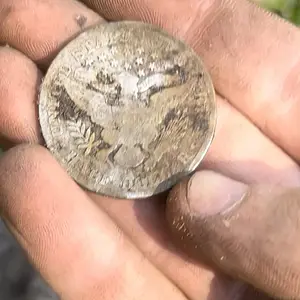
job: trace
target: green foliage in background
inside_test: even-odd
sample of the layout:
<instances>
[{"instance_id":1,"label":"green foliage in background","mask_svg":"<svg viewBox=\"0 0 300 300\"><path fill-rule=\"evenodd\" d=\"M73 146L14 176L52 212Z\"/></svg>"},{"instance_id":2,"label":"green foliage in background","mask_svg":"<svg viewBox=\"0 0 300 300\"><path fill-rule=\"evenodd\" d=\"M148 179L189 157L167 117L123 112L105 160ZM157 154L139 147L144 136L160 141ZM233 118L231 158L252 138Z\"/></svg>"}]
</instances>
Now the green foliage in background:
<instances>
[{"instance_id":1,"label":"green foliage in background","mask_svg":"<svg viewBox=\"0 0 300 300\"><path fill-rule=\"evenodd\" d=\"M252 1L264 8L272 12L293 23L298 26L300 26L300 0L250 0ZM0 156L3 151L1 149L1 145L0 148Z\"/></svg>"},{"instance_id":2,"label":"green foliage in background","mask_svg":"<svg viewBox=\"0 0 300 300\"><path fill-rule=\"evenodd\" d=\"M261 6L277 14L282 17L298 26L300 26L300 0L253 0L251 1L255 2Z\"/></svg>"}]
</instances>

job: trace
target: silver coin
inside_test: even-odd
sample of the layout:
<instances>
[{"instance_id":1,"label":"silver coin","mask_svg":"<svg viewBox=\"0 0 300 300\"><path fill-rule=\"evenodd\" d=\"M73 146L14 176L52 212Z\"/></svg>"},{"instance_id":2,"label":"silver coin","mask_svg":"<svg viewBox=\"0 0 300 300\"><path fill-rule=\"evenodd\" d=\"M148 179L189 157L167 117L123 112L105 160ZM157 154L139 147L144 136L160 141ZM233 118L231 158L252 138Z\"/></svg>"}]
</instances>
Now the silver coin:
<instances>
[{"instance_id":1,"label":"silver coin","mask_svg":"<svg viewBox=\"0 0 300 300\"><path fill-rule=\"evenodd\" d=\"M164 191L195 170L204 156L213 138L216 122L216 106L214 89L209 75L196 53L186 45L155 26L138 22L126 22L100 24L82 33L68 44L56 57L49 68L41 86L39 105L39 117L41 128L47 147L72 178L84 188L100 194L118 198L144 198Z\"/></svg>"}]
</instances>

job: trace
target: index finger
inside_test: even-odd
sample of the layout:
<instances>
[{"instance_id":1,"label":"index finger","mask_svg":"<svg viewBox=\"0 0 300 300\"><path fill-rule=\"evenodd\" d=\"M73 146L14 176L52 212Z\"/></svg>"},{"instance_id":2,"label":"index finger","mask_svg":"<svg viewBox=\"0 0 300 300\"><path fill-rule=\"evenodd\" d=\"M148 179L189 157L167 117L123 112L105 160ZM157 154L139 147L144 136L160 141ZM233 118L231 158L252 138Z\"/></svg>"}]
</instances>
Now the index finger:
<instances>
[{"instance_id":1,"label":"index finger","mask_svg":"<svg viewBox=\"0 0 300 300\"><path fill-rule=\"evenodd\" d=\"M188 0L184 1L172 0L161 1L157 0L150 1L144 0L109 0L105 1L95 0L81 0L99 12L106 18L111 20L132 19L153 23L162 27L174 35L183 39L195 49L203 59L213 78L214 84L218 92L249 118L275 142L296 159L300 161L300 140L298 130L300 123L299 83L300 77L300 32L297 28L262 10L254 4L244 0Z\"/></svg>"}]
</instances>

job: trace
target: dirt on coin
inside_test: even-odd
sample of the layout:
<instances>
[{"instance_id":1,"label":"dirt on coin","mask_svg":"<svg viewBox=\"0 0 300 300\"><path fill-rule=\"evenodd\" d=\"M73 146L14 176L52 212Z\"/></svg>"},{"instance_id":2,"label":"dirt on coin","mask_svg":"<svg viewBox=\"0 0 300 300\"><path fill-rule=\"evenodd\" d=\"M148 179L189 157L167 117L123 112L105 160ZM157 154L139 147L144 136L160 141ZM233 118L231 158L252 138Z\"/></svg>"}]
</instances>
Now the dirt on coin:
<instances>
[{"instance_id":1,"label":"dirt on coin","mask_svg":"<svg viewBox=\"0 0 300 300\"><path fill-rule=\"evenodd\" d=\"M197 54L186 45L155 26L139 22L124 21L97 25L82 33L68 44L53 61L42 83L39 102L39 113L41 128L47 147L75 181L88 190L101 194L118 198L143 198L165 191L184 177L194 171L204 156L213 138L216 120L216 109L214 89L209 75Z\"/></svg>"}]
</instances>

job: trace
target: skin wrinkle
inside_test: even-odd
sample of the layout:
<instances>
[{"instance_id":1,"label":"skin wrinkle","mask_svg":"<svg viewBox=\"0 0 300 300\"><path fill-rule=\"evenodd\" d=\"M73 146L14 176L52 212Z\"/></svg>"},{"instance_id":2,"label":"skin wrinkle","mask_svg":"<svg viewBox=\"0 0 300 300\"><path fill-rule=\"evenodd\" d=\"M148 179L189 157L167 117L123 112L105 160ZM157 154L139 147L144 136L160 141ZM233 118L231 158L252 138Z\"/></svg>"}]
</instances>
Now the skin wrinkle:
<instances>
[{"instance_id":1,"label":"skin wrinkle","mask_svg":"<svg viewBox=\"0 0 300 300\"><path fill-rule=\"evenodd\" d=\"M11 10L9 17L2 21L0 28L0 40L11 45L27 55L36 62L38 62L43 65L56 55L57 49L63 46L62 43L74 36L81 30L74 18L76 15L81 14L88 17L84 27L85 28L102 20L99 16L80 2L70 0L60 1L46 0L37 4L35 0L23 1L25 0L15 0L10 4ZM56 16L56 29L54 32L51 22L45 22L43 16L49 12L50 10L53 16ZM0 13L3 6L0 3ZM4 9L7 5L4 4ZM0 18L1 21L1 13Z\"/></svg>"},{"instance_id":2,"label":"skin wrinkle","mask_svg":"<svg viewBox=\"0 0 300 300\"><path fill-rule=\"evenodd\" d=\"M0 119L0 129L2 137L0 141L10 139L9 144L15 145L24 141L37 142L41 142L41 137L39 127L36 121L37 117L36 100L37 96L38 86L41 80L41 73L32 62L19 52L13 49L5 47L0 47L0 77L2 77L0 84L0 97L2 100L0 103L0 109L2 112L2 116ZM20 104L20 99L31 99ZM14 71L19 68L19 73ZM13 85L19 87L14 89ZM12 116L17 116L13 118Z\"/></svg>"},{"instance_id":3,"label":"skin wrinkle","mask_svg":"<svg viewBox=\"0 0 300 300\"><path fill-rule=\"evenodd\" d=\"M287 104L285 101L284 104L280 111L279 109L277 114L284 114L282 115L290 114L292 109L297 105L297 99L295 91L296 91L298 86L300 82L299 70L300 68L300 59L291 69L291 70L283 84L282 92L283 94L281 98L282 99L290 99Z\"/></svg>"},{"instance_id":4,"label":"skin wrinkle","mask_svg":"<svg viewBox=\"0 0 300 300\"><path fill-rule=\"evenodd\" d=\"M183 38L196 52L198 49L198 47L194 45L194 42L201 40L201 37L208 28L215 22L219 19L222 13L222 9L225 5L224 4L224 0L208 0L204 1L198 1L198 9L192 11L195 14L188 24L188 25L184 27L186 29L180 31L177 35ZM199 26L199 30L197 33L197 39L195 39L195 35L194 28L199 25L200 21L202 23L201 27Z\"/></svg>"},{"instance_id":5,"label":"skin wrinkle","mask_svg":"<svg viewBox=\"0 0 300 300\"><path fill-rule=\"evenodd\" d=\"M273 125L277 122L274 117L269 127L263 127L265 123L264 117L266 109L271 112L276 110L280 111L280 103L278 103L278 106L273 104L273 108L269 106L270 101L274 99L274 95L277 99L280 93L276 92L275 88L281 85L280 82L282 80L281 75L284 79L285 72L278 72L278 75L276 79L278 79L279 83L274 85L274 80L271 82L261 81L262 78L270 78L263 75L263 70L266 70L266 60L261 60L259 63L255 62L254 64L259 71L260 69L260 76L256 76L257 80L252 81L252 86L253 87L249 86L248 91L244 93L245 99L243 102L237 101L237 98L233 98L234 94L245 89L244 87L238 88L234 91L230 92L232 95L229 99L232 104L256 122L257 125L261 128L268 134L273 127L274 135L277 127ZM217 89L224 95L228 96L229 90L227 85L226 87L226 80L220 80L222 79L216 81L217 85ZM236 52L235 61L239 59L239 53L246 53L246 51L242 51L241 45L236 46L241 52ZM265 48L266 57L270 56L268 49L268 47ZM259 116L262 120L254 120L252 116ZM272 47L272 49L278 49L282 48L281 45L276 46ZM232 49L236 48L231 43L227 48ZM202 43L207 39L208 41L210 34L206 38L202 39ZM239 72L236 72L237 75L243 76L243 73ZM270 73L274 74L274 70L270 68ZM273 44L276 43L281 39L276 39ZM264 94L259 95L260 91L264 91ZM282 129L278 135L282 136ZM273 133L271 131L271 137L274 139ZM222 92L222 89L224 92L226 88L227 93ZM232 85L233 88L238 86L236 85ZM241 70L240 65L237 69ZM205 53L206 58L209 55ZM279 61L276 63L280 66L280 65ZM283 63L281 68L282 70L284 65ZM224 70L223 75L227 72ZM234 39L242 41L242 39ZM294 60L294 55L291 56ZM261 109L258 112L258 107ZM252 41L250 37L249 42ZM261 56L263 59L263 52ZM264 26L263 28L269 28ZM222 30L218 31L222 33ZM292 59L289 59L291 63ZM221 87L219 83L223 85ZM285 140L287 138L285 134Z\"/></svg>"},{"instance_id":6,"label":"skin wrinkle","mask_svg":"<svg viewBox=\"0 0 300 300\"><path fill-rule=\"evenodd\" d=\"M224 99L217 97L218 120L216 129L215 138L204 160L200 165L199 169L212 169L217 171L234 179L251 183L267 182L278 183L286 185L300 185L299 168L291 158L283 154L282 150L276 147L254 126L241 114L237 111L227 102Z\"/></svg>"},{"instance_id":7,"label":"skin wrinkle","mask_svg":"<svg viewBox=\"0 0 300 300\"><path fill-rule=\"evenodd\" d=\"M181 37L182 37L184 40L187 35L187 33L192 26L196 21L200 19L204 20L201 22L206 23L205 19L212 17L212 16L209 11L215 11L214 7L218 6L220 0L206 0L202 1L194 0L195 1L190 1L191 3L190 2L189 12L184 15L186 15L186 19L182 24L180 27L175 25L171 30L172 34L176 36ZM215 13L213 18L217 18L217 13ZM193 48L192 44L189 45ZM202 29L205 30L205 28Z\"/></svg>"}]
</instances>

